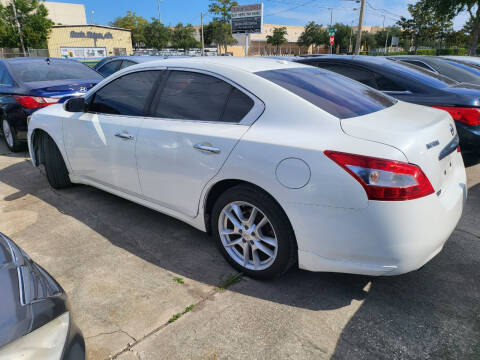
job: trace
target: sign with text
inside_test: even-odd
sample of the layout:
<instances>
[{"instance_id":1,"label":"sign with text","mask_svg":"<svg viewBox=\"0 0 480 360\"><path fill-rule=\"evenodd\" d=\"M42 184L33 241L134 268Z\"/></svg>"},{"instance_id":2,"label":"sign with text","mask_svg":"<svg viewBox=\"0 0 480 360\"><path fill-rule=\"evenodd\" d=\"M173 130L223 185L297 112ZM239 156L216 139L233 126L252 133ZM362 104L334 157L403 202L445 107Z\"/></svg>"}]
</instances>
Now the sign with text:
<instances>
[{"instance_id":1,"label":"sign with text","mask_svg":"<svg viewBox=\"0 0 480 360\"><path fill-rule=\"evenodd\" d=\"M246 33L261 33L263 24L263 3L259 4L236 6L232 6L232 34Z\"/></svg>"}]
</instances>

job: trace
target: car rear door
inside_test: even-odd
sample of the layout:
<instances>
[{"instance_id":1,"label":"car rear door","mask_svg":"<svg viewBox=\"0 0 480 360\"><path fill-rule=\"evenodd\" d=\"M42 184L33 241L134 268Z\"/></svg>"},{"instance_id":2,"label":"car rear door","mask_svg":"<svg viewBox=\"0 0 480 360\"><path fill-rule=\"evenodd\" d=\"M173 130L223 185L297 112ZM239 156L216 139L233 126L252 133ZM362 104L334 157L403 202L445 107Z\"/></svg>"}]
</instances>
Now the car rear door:
<instances>
[{"instance_id":1,"label":"car rear door","mask_svg":"<svg viewBox=\"0 0 480 360\"><path fill-rule=\"evenodd\" d=\"M127 74L115 79L97 91L88 100L88 112L72 118L65 119L63 124L65 145L69 161L73 169L75 175L84 179L119 190L132 193L141 193L138 176L135 152L138 130L144 118L146 106L162 71L140 71Z\"/></svg>"},{"instance_id":2,"label":"car rear door","mask_svg":"<svg viewBox=\"0 0 480 360\"><path fill-rule=\"evenodd\" d=\"M263 110L263 103L247 92L234 86L226 80L207 73L188 70L170 70L167 77L154 96L150 109L150 116L143 121L138 134L137 149L137 159L140 182L144 197L163 206L193 217L197 214L200 195L207 182L216 175L235 145L248 128L251 123L256 120Z\"/></svg>"}]
</instances>

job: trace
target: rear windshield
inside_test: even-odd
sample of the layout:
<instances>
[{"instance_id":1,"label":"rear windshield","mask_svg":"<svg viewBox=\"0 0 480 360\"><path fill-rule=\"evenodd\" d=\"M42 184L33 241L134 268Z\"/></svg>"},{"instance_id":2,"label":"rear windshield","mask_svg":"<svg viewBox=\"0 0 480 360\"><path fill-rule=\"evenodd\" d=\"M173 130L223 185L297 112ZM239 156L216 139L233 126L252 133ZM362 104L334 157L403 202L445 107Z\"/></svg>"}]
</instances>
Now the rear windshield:
<instances>
[{"instance_id":1,"label":"rear windshield","mask_svg":"<svg viewBox=\"0 0 480 360\"><path fill-rule=\"evenodd\" d=\"M332 72L312 67L306 68L281 69L257 72L256 74L275 83L308 101L325 111L341 119L349 118L368 114L382 110L395 104L396 100L372 88L350 79Z\"/></svg>"},{"instance_id":2,"label":"rear windshield","mask_svg":"<svg viewBox=\"0 0 480 360\"><path fill-rule=\"evenodd\" d=\"M50 62L44 60L38 61L25 61L11 62L9 65L15 78L19 81L25 83L31 82L44 81L88 79L103 79L103 77L87 66L75 61L56 61L52 59Z\"/></svg>"}]
</instances>

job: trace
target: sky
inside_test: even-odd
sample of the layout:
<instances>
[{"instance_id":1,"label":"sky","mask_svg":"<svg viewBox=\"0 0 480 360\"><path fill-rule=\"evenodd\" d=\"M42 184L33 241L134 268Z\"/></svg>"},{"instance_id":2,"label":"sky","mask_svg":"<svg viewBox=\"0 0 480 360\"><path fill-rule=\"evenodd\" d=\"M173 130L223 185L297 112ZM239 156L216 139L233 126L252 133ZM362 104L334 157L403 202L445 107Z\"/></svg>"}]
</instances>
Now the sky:
<instances>
[{"instance_id":1,"label":"sky","mask_svg":"<svg viewBox=\"0 0 480 360\"><path fill-rule=\"evenodd\" d=\"M330 24L330 17L333 12L333 23L340 22L350 25L357 25L360 5L354 0L263 0L264 6L264 23L288 25L304 25L310 21L314 21L325 26ZM96 23L102 25L106 25L117 17L125 15L128 10L133 11L137 14L146 18L158 17L158 0L64 0L60 2L77 3L84 3L87 13L87 21ZM210 0L160 0L161 22L168 25L174 25L180 22L196 25L200 24L200 12L208 13L208 7ZM385 15L385 26L393 25L402 15L408 17L407 5L417 0L367 0L364 25L375 26L383 26ZM454 20L454 29L461 29L468 18L467 14L461 14ZM237 0L240 5L256 3L261 2L254 0ZM208 14L204 21L208 22L212 19L212 15Z\"/></svg>"}]
</instances>

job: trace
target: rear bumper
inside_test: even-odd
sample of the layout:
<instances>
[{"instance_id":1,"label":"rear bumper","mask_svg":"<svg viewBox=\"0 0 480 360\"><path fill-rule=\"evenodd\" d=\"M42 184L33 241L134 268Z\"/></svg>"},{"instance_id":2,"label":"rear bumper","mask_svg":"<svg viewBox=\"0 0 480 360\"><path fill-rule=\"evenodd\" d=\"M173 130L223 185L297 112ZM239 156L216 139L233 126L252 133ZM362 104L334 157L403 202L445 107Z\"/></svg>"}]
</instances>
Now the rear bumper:
<instances>
[{"instance_id":1,"label":"rear bumper","mask_svg":"<svg viewBox=\"0 0 480 360\"><path fill-rule=\"evenodd\" d=\"M468 126L462 123L456 122L456 126L458 134L460 138L460 143L461 149L475 150L480 152L480 125L476 126Z\"/></svg>"},{"instance_id":2,"label":"rear bumper","mask_svg":"<svg viewBox=\"0 0 480 360\"><path fill-rule=\"evenodd\" d=\"M370 275L397 275L418 269L439 253L455 228L461 216L467 193L465 169L461 166L457 166L451 180L439 195L435 194L415 200L394 202L382 201L369 201L368 207L362 210L319 207L315 208L299 205L287 208L298 240L299 267L311 271L343 272Z\"/></svg>"}]
</instances>

